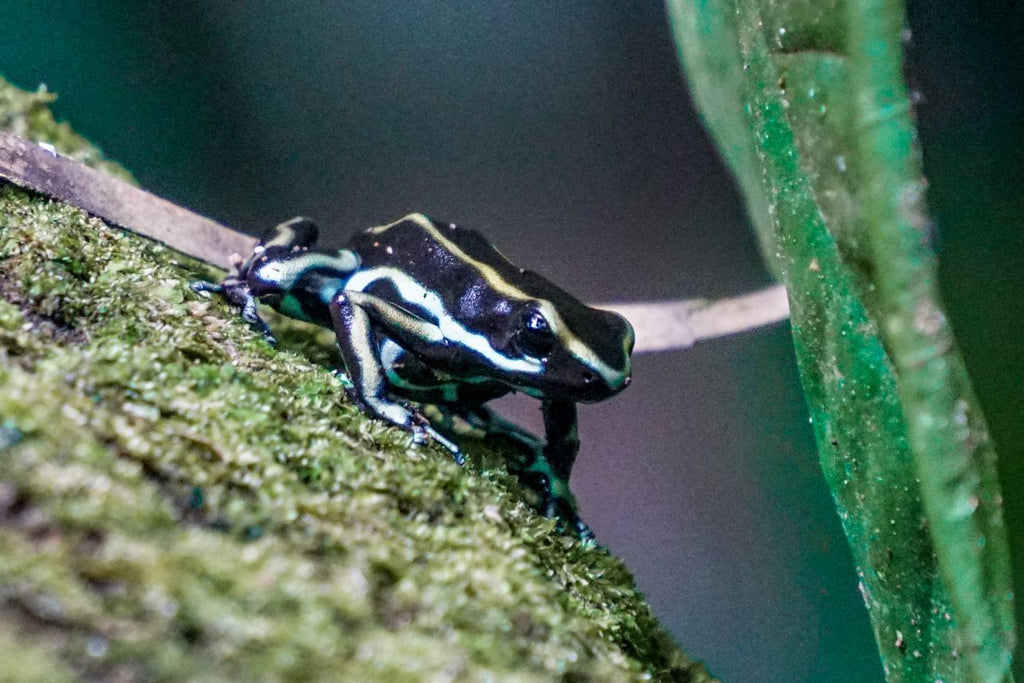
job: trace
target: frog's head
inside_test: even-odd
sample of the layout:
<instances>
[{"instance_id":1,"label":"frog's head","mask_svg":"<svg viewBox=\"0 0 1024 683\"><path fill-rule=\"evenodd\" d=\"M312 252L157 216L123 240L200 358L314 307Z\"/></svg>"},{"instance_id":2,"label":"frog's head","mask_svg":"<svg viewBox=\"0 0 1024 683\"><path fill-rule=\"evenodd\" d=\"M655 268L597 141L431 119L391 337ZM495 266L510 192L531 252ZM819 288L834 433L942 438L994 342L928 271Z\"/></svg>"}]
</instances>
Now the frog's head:
<instances>
[{"instance_id":1,"label":"frog's head","mask_svg":"<svg viewBox=\"0 0 1024 683\"><path fill-rule=\"evenodd\" d=\"M538 374L520 378L517 383L524 392L546 398L579 402L594 402L609 398L629 385L631 372L631 354L634 343L634 332L629 322L619 314L590 307L569 296L560 301L540 300L524 302L513 317L510 344L518 355L541 360L543 371Z\"/></svg>"}]
</instances>

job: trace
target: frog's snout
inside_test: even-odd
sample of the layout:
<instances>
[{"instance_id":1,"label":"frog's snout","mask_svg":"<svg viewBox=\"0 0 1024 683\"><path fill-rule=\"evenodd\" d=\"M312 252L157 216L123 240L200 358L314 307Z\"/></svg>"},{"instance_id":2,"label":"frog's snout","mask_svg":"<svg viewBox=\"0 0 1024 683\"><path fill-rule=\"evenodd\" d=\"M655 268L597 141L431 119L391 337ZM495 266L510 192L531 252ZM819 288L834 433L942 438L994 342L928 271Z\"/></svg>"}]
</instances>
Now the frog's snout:
<instances>
[{"instance_id":1,"label":"frog's snout","mask_svg":"<svg viewBox=\"0 0 1024 683\"><path fill-rule=\"evenodd\" d=\"M590 386L600 378L594 373L588 370L584 370L581 376L583 385ZM612 390L616 392L621 390L630 385L631 381L631 375L627 374L621 379L617 387L612 385Z\"/></svg>"},{"instance_id":2,"label":"frog's snout","mask_svg":"<svg viewBox=\"0 0 1024 683\"><path fill-rule=\"evenodd\" d=\"M578 379L574 393L573 400L586 403L596 402L605 400L617 394L627 387L631 381L631 377L628 372L613 378L608 378L589 368L579 370Z\"/></svg>"}]
</instances>

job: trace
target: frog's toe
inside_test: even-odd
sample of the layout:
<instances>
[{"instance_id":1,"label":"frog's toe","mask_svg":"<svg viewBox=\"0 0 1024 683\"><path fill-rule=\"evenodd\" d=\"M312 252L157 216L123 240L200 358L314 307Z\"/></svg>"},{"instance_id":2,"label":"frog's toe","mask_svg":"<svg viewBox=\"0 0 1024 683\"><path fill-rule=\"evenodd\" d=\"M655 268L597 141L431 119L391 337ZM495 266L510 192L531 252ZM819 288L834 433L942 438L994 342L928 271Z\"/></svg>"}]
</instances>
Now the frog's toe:
<instances>
[{"instance_id":1,"label":"frog's toe","mask_svg":"<svg viewBox=\"0 0 1024 683\"><path fill-rule=\"evenodd\" d=\"M591 544L596 542L596 537L594 533L587 524L577 517L575 524L575 530L577 535L581 542Z\"/></svg>"},{"instance_id":2,"label":"frog's toe","mask_svg":"<svg viewBox=\"0 0 1024 683\"><path fill-rule=\"evenodd\" d=\"M466 460L465 456L456 444L442 435L434 429L430 427L424 427L424 433L429 435L431 439L439 444L449 451L456 464L460 466L464 465Z\"/></svg>"},{"instance_id":3,"label":"frog's toe","mask_svg":"<svg viewBox=\"0 0 1024 683\"><path fill-rule=\"evenodd\" d=\"M220 284L203 281L193 281L188 284L190 288L193 292L200 293L207 293L222 294L224 290L223 286Z\"/></svg>"},{"instance_id":4,"label":"frog's toe","mask_svg":"<svg viewBox=\"0 0 1024 683\"><path fill-rule=\"evenodd\" d=\"M558 528L565 533L574 533L584 543L594 542L596 537L592 530L581 518L572 499L553 493L548 493L548 498L541 511L547 517L556 519Z\"/></svg>"},{"instance_id":5,"label":"frog's toe","mask_svg":"<svg viewBox=\"0 0 1024 683\"><path fill-rule=\"evenodd\" d=\"M461 451L457 449L449 449L454 460L457 465L462 466L466 464L466 459L465 455Z\"/></svg>"},{"instance_id":6,"label":"frog's toe","mask_svg":"<svg viewBox=\"0 0 1024 683\"><path fill-rule=\"evenodd\" d=\"M272 347L276 347L278 343L277 339L263 319L257 317L255 320L245 320L260 333L264 340Z\"/></svg>"},{"instance_id":7,"label":"frog's toe","mask_svg":"<svg viewBox=\"0 0 1024 683\"><path fill-rule=\"evenodd\" d=\"M409 421L407 428L413 435L415 443L423 444L429 439L439 444L449 451L456 463L461 466L465 464L465 457L457 445L433 427L428 419L417 410L406 403L405 407L409 415Z\"/></svg>"},{"instance_id":8,"label":"frog's toe","mask_svg":"<svg viewBox=\"0 0 1024 683\"><path fill-rule=\"evenodd\" d=\"M256 308L254 301L250 298L244 302L242 309L242 318L251 326L260 333L265 340L272 346L277 346L277 341L266 321L260 316Z\"/></svg>"}]
</instances>

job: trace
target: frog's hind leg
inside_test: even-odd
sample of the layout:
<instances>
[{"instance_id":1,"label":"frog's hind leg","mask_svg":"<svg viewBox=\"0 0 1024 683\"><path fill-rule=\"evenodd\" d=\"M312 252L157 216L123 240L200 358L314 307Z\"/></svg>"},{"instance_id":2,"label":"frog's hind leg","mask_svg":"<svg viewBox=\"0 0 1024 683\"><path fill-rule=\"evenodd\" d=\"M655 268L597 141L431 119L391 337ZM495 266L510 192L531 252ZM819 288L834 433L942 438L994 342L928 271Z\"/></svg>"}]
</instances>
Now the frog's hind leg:
<instances>
[{"instance_id":1,"label":"frog's hind leg","mask_svg":"<svg viewBox=\"0 0 1024 683\"><path fill-rule=\"evenodd\" d=\"M285 293L279 273L276 280L272 277L265 277L263 271L269 262L273 271L287 273L292 281L289 286L300 280L306 255L318 238L318 227L312 220L302 217L296 217L277 225L264 236L246 260L236 255L233 260L233 268L221 283L195 282L190 285L193 291L220 294L241 311L242 318L260 333L269 344L276 345L276 340L265 320L259 315L256 296L266 296L280 300ZM339 263L353 270L355 259L339 255L332 260L331 265L335 266ZM291 268L281 268L282 264L288 264Z\"/></svg>"},{"instance_id":2,"label":"frog's hind leg","mask_svg":"<svg viewBox=\"0 0 1024 683\"><path fill-rule=\"evenodd\" d=\"M536 497L534 505L543 515L558 519L563 528L573 530L582 541L593 541L593 531L580 518L574 497L568 485L571 468L578 448L575 403L545 402L544 407L545 424L548 438L547 442L520 426L504 418L486 405L458 405L437 407L438 417L432 416L432 423L441 431L455 439L469 436L480 439L493 434L515 444L516 455L507 461L508 470Z\"/></svg>"},{"instance_id":3,"label":"frog's hind leg","mask_svg":"<svg viewBox=\"0 0 1024 683\"><path fill-rule=\"evenodd\" d=\"M207 292L221 295L231 304L240 310L242 318L251 326L256 329L271 346L276 346L277 341L265 320L258 313L256 297L252 294L246 277L242 274L245 267L240 260L220 284L203 281L197 281L190 283L190 288L197 293Z\"/></svg>"},{"instance_id":4,"label":"frog's hind leg","mask_svg":"<svg viewBox=\"0 0 1024 683\"><path fill-rule=\"evenodd\" d=\"M519 425L508 420L486 405L463 406L459 405L444 411L451 413L448 421L452 430L461 435L483 438L488 435L495 435L508 439L534 455L543 453L544 443L542 439Z\"/></svg>"},{"instance_id":5,"label":"frog's hind leg","mask_svg":"<svg viewBox=\"0 0 1024 683\"><path fill-rule=\"evenodd\" d=\"M278 249L293 250L308 249L315 245L318 238L319 229L316 223L309 218L301 217L296 217L277 225L268 232L262 239L257 249L261 247L265 251L273 251Z\"/></svg>"}]
</instances>

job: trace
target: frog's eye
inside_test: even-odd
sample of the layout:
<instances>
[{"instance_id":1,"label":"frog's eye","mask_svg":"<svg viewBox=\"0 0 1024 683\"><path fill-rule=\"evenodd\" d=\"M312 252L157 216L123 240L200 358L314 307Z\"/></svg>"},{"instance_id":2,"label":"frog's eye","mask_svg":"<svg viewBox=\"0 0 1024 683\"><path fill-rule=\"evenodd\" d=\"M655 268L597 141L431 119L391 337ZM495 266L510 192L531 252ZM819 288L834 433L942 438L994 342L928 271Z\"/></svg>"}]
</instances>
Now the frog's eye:
<instances>
[{"instance_id":1,"label":"frog's eye","mask_svg":"<svg viewBox=\"0 0 1024 683\"><path fill-rule=\"evenodd\" d=\"M519 349L527 355L542 359L550 352L554 345L554 336L547 320L538 309L530 309L524 315L517 333L516 339Z\"/></svg>"}]
</instances>

